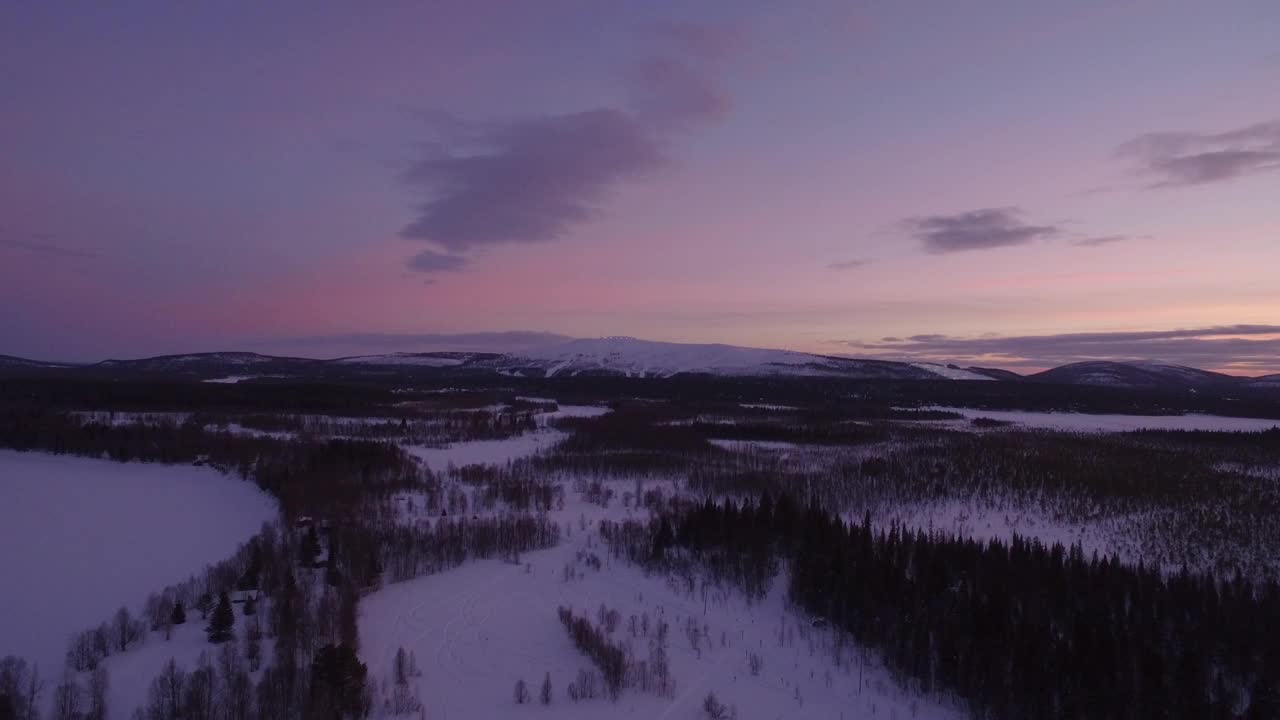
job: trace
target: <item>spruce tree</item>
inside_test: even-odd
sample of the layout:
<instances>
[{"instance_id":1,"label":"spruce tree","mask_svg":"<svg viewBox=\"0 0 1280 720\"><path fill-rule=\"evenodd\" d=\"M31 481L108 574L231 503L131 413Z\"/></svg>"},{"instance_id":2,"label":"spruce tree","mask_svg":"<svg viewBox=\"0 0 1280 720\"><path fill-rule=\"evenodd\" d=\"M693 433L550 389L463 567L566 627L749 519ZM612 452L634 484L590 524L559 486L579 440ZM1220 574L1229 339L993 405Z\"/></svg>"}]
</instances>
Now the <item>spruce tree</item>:
<instances>
[{"instance_id":1,"label":"spruce tree","mask_svg":"<svg viewBox=\"0 0 1280 720\"><path fill-rule=\"evenodd\" d=\"M217 606L213 611L206 629L208 640L212 643L222 643L232 639L235 618L229 596L224 592L220 594Z\"/></svg>"},{"instance_id":2,"label":"spruce tree","mask_svg":"<svg viewBox=\"0 0 1280 720\"><path fill-rule=\"evenodd\" d=\"M182 602L180 601L174 603L170 617L171 625L180 625L185 623L186 619L186 614Z\"/></svg>"}]
</instances>

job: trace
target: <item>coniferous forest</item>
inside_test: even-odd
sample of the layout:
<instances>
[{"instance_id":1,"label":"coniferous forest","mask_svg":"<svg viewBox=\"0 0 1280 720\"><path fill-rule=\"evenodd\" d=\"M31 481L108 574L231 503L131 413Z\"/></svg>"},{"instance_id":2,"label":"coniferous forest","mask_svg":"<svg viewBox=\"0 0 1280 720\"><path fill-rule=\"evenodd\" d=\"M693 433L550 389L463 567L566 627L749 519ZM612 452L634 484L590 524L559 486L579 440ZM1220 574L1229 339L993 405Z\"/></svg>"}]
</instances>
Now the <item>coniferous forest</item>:
<instances>
[{"instance_id":1,"label":"coniferous forest","mask_svg":"<svg viewBox=\"0 0 1280 720\"><path fill-rule=\"evenodd\" d=\"M605 536L635 561L657 568L689 558L751 594L763 594L781 565L789 568L788 597L814 619L847 630L853 642L876 649L902 681L924 692L942 692L963 699L979 718L1233 718L1243 706L1249 720L1280 717L1280 585L1184 572L1166 576L1151 568L1125 566L1114 558L1086 557L1079 547L1048 546L1023 537L985 543L897 527L873 528L868 520L852 524L812 504L802 508L785 495L775 501L767 493L754 503L708 502L662 514L645 528L606 528Z\"/></svg>"},{"instance_id":2,"label":"coniferous forest","mask_svg":"<svg viewBox=\"0 0 1280 720\"><path fill-rule=\"evenodd\" d=\"M456 568L490 558L531 573L524 556L573 541L579 549L562 571L566 584L610 570L595 550L601 541L616 562L642 570L688 598L741 597L750 605L782 594L794 620L832 644L834 667L848 669L851 656L886 670L902 691L984 718L1215 718L1245 720L1280 717L1280 469L1280 431L1074 433L1021 427L938 408L901 406L902 398L855 397L842 405L798 391L740 383L634 382L622 397L614 378L537 384L571 396L590 412L563 412L555 400L485 385L446 392L392 393L380 388L186 388L175 394L143 384L37 384L26 397L9 384L0 407L0 448L111 460L211 467L256 486L276 501L280 516L228 558L68 638L65 675L9 657L0 663L0 718L32 718L33 698L57 699L65 717L102 718L113 660L195 627L207 647L195 664L170 662L150 684L136 718L199 720L430 715L430 698L418 698L407 669L389 687L364 654L359 620L365 600L385 587L431 576L447 583ZM543 679L539 703L615 701L629 693L672 700L686 687L673 662L669 625L679 626L697 659L731 643L692 619L664 617L661 609L585 611L561 604L544 615L583 662L568 681L535 667L517 681L516 704L533 702L527 679ZM487 464L425 464L421 458L448 446L513 441L535 435L555 439L538 451ZM708 716L729 717L735 700L710 694L704 704ZM754 647L746 654L751 677L770 662ZM1078 541L1055 544L1064 527Z\"/></svg>"}]
</instances>

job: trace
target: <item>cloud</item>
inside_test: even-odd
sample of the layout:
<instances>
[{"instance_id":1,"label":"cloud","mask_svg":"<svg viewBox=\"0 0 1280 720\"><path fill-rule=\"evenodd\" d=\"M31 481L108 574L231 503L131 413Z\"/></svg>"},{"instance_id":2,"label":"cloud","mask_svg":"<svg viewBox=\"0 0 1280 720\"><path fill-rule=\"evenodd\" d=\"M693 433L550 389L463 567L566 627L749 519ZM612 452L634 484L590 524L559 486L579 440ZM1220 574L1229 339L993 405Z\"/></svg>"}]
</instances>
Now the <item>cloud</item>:
<instances>
[{"instance_id":1,"label":"cloud","mask_svg":"<svg viewBox=\"0 0 1280 720\"><path fill-rule=\"evenodd\" d=\"M828 269L835 271L842 271L854 269L866 266L871 262L867 260L857 259L841 262L835 262L828 265Z\"/></svg>"},{"instance_id":2,"label":"cloud","mask_svg":"<svg viewBox=\"0 0 1280 720\"><path fill-rule=\"evenodd\" d=\"M1079 247L1097 247L1126 241L1132 239L1128 236L1122 235L1109 235L1105 236L1089 237L1070 240L1070 244Z\"/></svg>"},{"instance_id":3,"label":"cloud","mask_svg":"<svg viewBox=\"0 0 1280 720\"><path fill-rule=\"evenodd\" d=\"M1122 144L1114 151L1117 157L1134 162L1139 172L1154 177L1153 188L1173 187L1218 182L1280 169L1280 119L1213 134L1186 132L1160 132L1144 134Z\"/></svg>"},{"instance_id":4,"label":"cloud","mask_svg":"<svg viewBox=\"0 0 1280 720\"><path fill-rule=\"evenodd\" d=\"M95 258L100 256L95 253L45 242L18 239L0 238L0 247L8 247L27 251L44 255L71 258ZM35 236L40 240L46 240L52 236L42 235Z\"/></svg>"},{"instance_id":5,"label":"cloud","mask_svg":"<svg viewBox=\"0 0 1280 720\"><path fill-rule=\"evenodd\" d=\"M469 261L467 257L441 253L431 250L424 250L411 257L406 263L407 267L412 271L425 273L448 272L455 272L465 268Z\"/></svg>"},{"instance_id":6,"label":"cloud","mask_svg":"<svg viewBox=\"0 0 1280 720\"><path fill-rule=\"evenodd\" d=\"M1221 368L1230 367L1241 371L1280 372L1280 325L1241 324L1161 331L1078 333L1047 335L956 337L944 335L917 335L903 339L889 338L869 342L847 341L843 343L857 352L887 358L995 365L1005 367L1041 368L1089 360L1153 360L1199 367Z\"/></svg>"},{"instance_id":7,"label":"cloud","mask_svg":"<svg viewBox=\"0 0 1280 720\"><path fill-rule=\"evenodd\" d=\"M731 109L730 97L700 65L732 55L739 41L729 32L697 25L667 24L660 32L673 52L634 63L621 79L629 102L617 107L605 107L491 123L469 123L429 114L435 137L421 145L421 155L405 170L402 180L422 193L415 218L399 232L406 239L429 242L456 256L482 247L510 243L545 243L563 238L576 227L599 216L612 194L625 183L643 178L669 163L669 148L675 135L722 119Z\"/></svg>"},{"instance_id":8,"label":"cloud","mask_svg":"<svg viewBox=\"0 0 1280 720\"><path fill-rule=\"evenodd\" d=\"M492 244L544 242L561 238L570 227L590 219L610 190L622 181L658 167L663 157L655 138L631 116L618 110L600 109L512 123L484 137L485 148L470 152L447 153L418 160L405 175L407 181L428 190L430 197L420 207L419 216L401 231L405 238L432 241L454 252Z\"/></svg>"},{"instance_id":9,"label":"cloud","mask_svg":"<svg viewBox=\"0 0 1280 720\"><path fill-rule=\"evenodd\" d=\"M1058 227L1051 225L1036 225L1023 222L1021 210L1013 207L979 209L954 215L938 215L909 218L902 223L913 238L919 241L926 252L936 254L1024 245L1037 240L1055 237L1063 233Z\"/></svg>"},{"instance_id":10,"label":"cloud","mask_svg":"<svg viewBox=\"0 0 1280 720\"><path fill-rule=\"evenodd\" d=\"M667 57L649 59L634 65L626 75L631 94L634 115L645 127L662 132L687 129L701 123L718 121L727 115L732 104L728 94L705 74L687 63Z\"/></svg>"}]
</instances>

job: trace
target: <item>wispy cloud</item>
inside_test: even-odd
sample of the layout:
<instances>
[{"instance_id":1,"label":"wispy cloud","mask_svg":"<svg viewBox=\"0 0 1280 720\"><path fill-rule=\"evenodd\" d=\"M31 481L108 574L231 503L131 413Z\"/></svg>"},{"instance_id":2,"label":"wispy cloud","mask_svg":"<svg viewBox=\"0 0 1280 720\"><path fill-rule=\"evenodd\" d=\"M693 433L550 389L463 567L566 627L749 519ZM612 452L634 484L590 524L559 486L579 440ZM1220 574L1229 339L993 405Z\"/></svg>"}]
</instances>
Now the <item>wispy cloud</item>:
<instances>
[{"instance_id":1,"label":"wispy cloud","mask_svg":"<svg viewBox=\"0 0 1280 720\"><path fill-rule=\"evenodd\" d=\"M423 193L416 216L399 234L408 239L428 242L457 256L481 247L510 243L544 243L562 238L579 225L598 216L613 193L626 182L638 180L667 164L673 135L722 119L732 106L728 95L708 74L705 65L732 55L742 39L735 33L698 25L668 24L659 33L670 52L635 63L621 78L630 102L618 107L603 107L494 123L466 123L450 117L448 124L432 123L438 131L403 175L405 182ZM432 271L460 269L435 253L426 260L410 259L412 269Z\"/></svg>"},{"instance_id":2,"label":"wispy cloud","mask_svg":"<svg viewBox=\"0 0 1280 720\"><path fill-rule=\"evenodd\" d=\"M980 209L952 215L918 216L904 220L903 225L911 237L918 241L926 252L936 254L1024 245L1038 240L1056 237L1062 233L1061 229L1053 225L1037 225L1023 221L1023 213L1016 207Z\"/></svg>"},{"instance_id":3,"label":"wispy cloud","mask_svg":"<svg viewBox=\"0 0 1280 720\"><path fill-rule=\"evenodd\" d=\"M828 269L835 271L842 271L860 268L869 264L870 260L857 259L841 262L835 262L828 265Z\"/></svg>"},{"instance_id":4,"label":"wispy cloud","mask_svg":"<svg viewBox=\"0 0 1280 720\"><path fill-rule=\"evenodd\" d=\"M424 250L411 257L406 264L410 270L424 273L455 272L464 269L469 261L467 257L442 253L431 250Z\"/></svg>"},{"instance_id":5,"label":"wispy cloud","mask_svg":"<svg viewBox=\"0 0 1280 720\"><path fill-rule=\"evenodd\" d=\"M1232 368L1246 372L1280 372L1280 325L1249 324L1156 331L1052 334L1048 335L959 337L935 334L916 335L904 338L885 338L875 341L841 341L855 353L888 358L995 365L1005 367L1041 368L1088 360L1151 360L1209 368Z\"/></svg>"},{"instance_id":6,"label":"wispy cloud","mask_svg":"<svg viewBox=\"0 0 1280 720\"><path fill-rule=\"evenodd\" d=\"M71 258L97 258L98 254L88 251L63 246L43 241L51 237L47 235L40 235L35 237L40 241L12 238L0 238L0 247L7 247L44 255Z\"/></svg>"},{"instance_id":7,"label":"wispy cloud","mask_svg":"<svg viewBox=\"0 0 1280 720\"><path fill-rule=\"evenodd\" d=\"M1150 187L1156 188L1203 184L1224 181L1280 169L1280 120L1273 120L1219 133L1171 132L1147 133L1122 144L1115 151L1117 157L1134 162L1138 171L1155 179Z\"/></svg>"},{"instance_id":8,"label":"wispy cloud","mask_svg":"<svg viewBox=\"0 0 1280 720\"><path fill-rule=\"evenodd\" d=\"M1070 244L1079 247L1097 247L1126 241L1132 239L1130 236L1120 235L1106 235L1108 236L1087 237L1070 240Z\"/></svg>"}]
</instances>

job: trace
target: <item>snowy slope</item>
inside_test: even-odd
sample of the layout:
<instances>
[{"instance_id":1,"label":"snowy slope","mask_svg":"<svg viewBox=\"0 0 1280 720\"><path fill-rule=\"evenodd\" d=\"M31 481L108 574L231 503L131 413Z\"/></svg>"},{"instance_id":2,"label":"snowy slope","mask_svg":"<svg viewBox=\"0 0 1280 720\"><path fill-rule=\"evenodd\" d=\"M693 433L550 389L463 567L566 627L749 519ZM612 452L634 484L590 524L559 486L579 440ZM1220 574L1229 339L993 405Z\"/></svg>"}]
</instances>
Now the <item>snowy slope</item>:
<instances>
[{"instance_id":1,"label":"snowy slope","mask_svg":"<svg viewBox=\"0 0 1280 720\"><path fill-rule=\"evenodd\" d=\"M336 364L350 365L354 364L369 365L433 367L447 367L460 365L465 361L461 358L439 354L407 353L402 352L377 355L361 356L342 358L331 361Z\"/></svg>"},{"instance_id":2,"label":"snowy slope","mask_svg":"<svg viewBox=\"0 0 1280 720\"><path fill-rule=\"evenodd\" d=\"M649 341L626 337L609 337L596 339L579 339L502 358L498 363L504 370L543 373L548 377L585 374L619 374L631 377L668 377L683 373L749 376L781 375L804 376L838 376L895 379L986 379L975 374L927 363L912 364L833 357L786 350L751 348L719 344L689 344Z\"/></svg>"}]
</instances>

